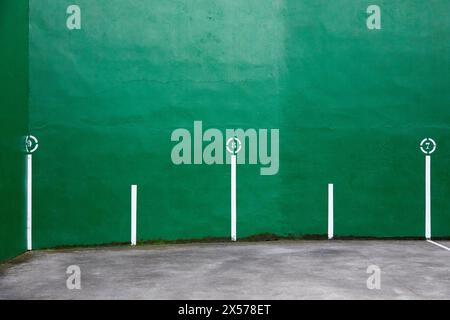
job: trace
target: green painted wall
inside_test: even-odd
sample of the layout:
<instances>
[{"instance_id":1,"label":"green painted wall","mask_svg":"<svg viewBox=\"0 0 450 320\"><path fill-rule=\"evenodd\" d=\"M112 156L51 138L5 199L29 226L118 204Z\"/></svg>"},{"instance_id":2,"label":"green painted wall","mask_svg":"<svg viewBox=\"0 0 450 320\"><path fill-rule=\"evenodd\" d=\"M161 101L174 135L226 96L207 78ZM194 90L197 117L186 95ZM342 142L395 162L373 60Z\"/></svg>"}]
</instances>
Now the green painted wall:
<instances>
[{"instance_id":1,"label":"green painted wall","mask_svg":"<svg viewBox=\"0 0 450 320\"><path fill-rule=\"evenodd\" d=\"M25 237L26 224L25 219L25 156L22 150L23 146L23 136L27 134L28 107L28 1L22 0L0 0L0 108L1 112L0 121L0 247L0 261L15 256L24 251L26 246Z\"/></svg>"},{"instance_id":2,"label":"green painted wall","mask_svg":"<svg viewBox=\"0 0 450 320\"><path fill-rule=\"evenodd\" d=\"M171 132L178 127L193 130L193 121L202 120L204 128L280 128L280 170L276 176L261 176L257 165L239 165L238 170L238 237L267 232L282 235L327 234L327 182L335 184L335 234L342 236L424 236L424 156L419 149L420 139L430 136L438 142L438 150L432 155L432 184L433 236L450 236L450 178L448 169L450 158L450 78L448 72L450 65L450 2L446 0L371 1L241 0L148 1L90 0L31 0L30 7L30 130L40 141L40 148L34 156L34 246L39 247L73 244L91 244L130 241L130 184L138 184L138 239L170 239L229 236L230 168L225 165L174 165L171 161ZM378 4L382 11L382 30L369 30L366 26L368 4ZM81 7L81 30L68 30L66 9L72 3Z\"/></svg>"}]
</instances>

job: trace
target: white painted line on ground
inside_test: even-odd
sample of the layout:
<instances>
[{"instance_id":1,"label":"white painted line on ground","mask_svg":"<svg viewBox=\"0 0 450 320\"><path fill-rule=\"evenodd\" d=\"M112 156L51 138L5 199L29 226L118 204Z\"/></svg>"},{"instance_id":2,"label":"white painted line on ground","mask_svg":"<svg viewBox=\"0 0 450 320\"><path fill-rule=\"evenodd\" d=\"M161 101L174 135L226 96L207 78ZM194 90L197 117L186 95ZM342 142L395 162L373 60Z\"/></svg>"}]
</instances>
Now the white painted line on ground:
<instances>
[{"instance_id":1,"label":"white painted line on ground","mask_svg":"<svg viewBox=\"0 0 450 320\"><path fill-rule=\"evenodd\" d=\"M131 188L131 245L135 246L136 244L136 232L137 204L137 185L132 185Z\"/></svg>"},{"instance_id":2,"label":"white painted line on ground","mask_svg":"<svg viewBox=\"0 0 450 320\"><path fill-rule=\"evenodd\" d=\"M425 235L426 239L431 239L431 177L430 173L431 169L431 156L427 155L426 154L425 160L426 158L425 165Z\"/></svg>"},{"instance_id":3,"label":"white painted line on ground","mask_svg":"<svg viewBox=\"0 0 450 320\"><path fill-rule=\"evenodd\" d=\"M328 184L328 239L333 239L334 235L334 194L333 196L334 190L334 185L332 184Z\"/></svg>"},{"instance_id":4,"label":"white painted line on ground","mask_svg":"<svg viewBox=\"0 0 450 320\"><path fill-rule=\"evenodd\" d=\"M428 242L435 245L448 251L450 251L450 248L447 247L443 245L438 243L431 240L427 240L427 242Z\"/></svg>"},{"instance_id":5,"label":"white painted line on ground","mask_svg":"<svg viewBox=\"0 0 450 320\"><path fill-rule=\"evenodd\" d=\"M28 153L27 158L27 250L30 251L32 250L32 155Z\"/></svg>"},{"instance_id":6,"label":"white painted line on ground","mask_svg":"<svg viewBox=\"0 0 450 320\"><path fill-rule=\"evenodd\" d=\"M236 190L236 155L231 155L231 239L232 241L236 241Z\"/></svg>"}]
</instances>

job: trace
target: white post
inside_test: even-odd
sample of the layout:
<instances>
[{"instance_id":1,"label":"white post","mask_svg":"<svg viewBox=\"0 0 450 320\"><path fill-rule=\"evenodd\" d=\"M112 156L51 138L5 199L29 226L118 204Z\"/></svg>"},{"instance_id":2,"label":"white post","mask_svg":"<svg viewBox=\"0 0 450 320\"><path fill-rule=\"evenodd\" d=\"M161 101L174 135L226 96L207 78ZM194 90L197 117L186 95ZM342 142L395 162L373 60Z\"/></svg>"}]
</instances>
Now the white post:
<instances>
[{"instance_id":1,"label":"white post","mask_svg":"<svg viewBox=\"0 0 450 320\"><path fill-rule=\"evenodd\" d=\"M430 155L426 155L425 160L425 235L426 239L431 239L431 173L430 175L431 169L431 157Z\"/></svg>"},{"instance_id":2,"label":"white post","mask_svg":"<svg viewBox=\"0 0 450 320\"><path fill-rule=\"evenodd\" d=\"M334 197L333 192L334 192L333 188L333 184L328 184L328 239L333 239L334 235Z\"/></svg>"},{"instance_id":3,"label":"white post","mask_svg":"<svg viewBox=\"0 0 450 320\"><path fill-rule=\"evenodd\" d=\"M137 208L137 185L132 185L131 188L131 245L134 246L136 245L136 228Z\"/></svg>"},{"instance_id":4,"label":"white post","mask_svg":"<svg viewBox=\"0 0 450 320\"><path fill-rule=\"evenodd\" d=\"M32 250L32 155L28 153L27 158L27 206L26 204L27 212L27 250L30 251Z\"/></svg>"},{"instance_id":5,"label":"white post","mask_svg":"<svg viewBox=\"0 0 450 320\"><path fill-rule=\"evenodd\" d=\"M231 155L231 239L232 241L236 241L236 155Z\"/></svg>"}]
</instances>

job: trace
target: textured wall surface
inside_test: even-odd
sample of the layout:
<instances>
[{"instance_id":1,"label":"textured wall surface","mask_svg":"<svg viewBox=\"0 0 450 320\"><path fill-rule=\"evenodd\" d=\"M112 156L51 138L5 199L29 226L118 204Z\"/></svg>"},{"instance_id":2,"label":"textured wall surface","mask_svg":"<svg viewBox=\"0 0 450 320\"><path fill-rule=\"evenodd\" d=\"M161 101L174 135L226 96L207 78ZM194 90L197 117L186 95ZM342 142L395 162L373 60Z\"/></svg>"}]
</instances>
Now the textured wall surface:
<instances>
[{"instance_id":1,"label":"textured wall surface","mask_svg":"<svg viewBox=\"0 0 450 320\"><path fill-rule=\"evenodd\" d=\"M0 5L0 110L0 210L0 260L11 258L25 250L25 156L22 151L23 145L22 137L27 133L28 109L28 57L27 53L28 47L28 0L1 0Z\"/></svg>"},{"instance_id":2,"label":"textured wall surface","mask_svg":"<svg viewBox=\"0 0 450 320\"><path fill-rule=\"evenodd\" d=\"M339 236L424 236L424 156L419 149L419 142L428 135L437 141L439 147L432 157L432 216L433 236L450 236L450 174L448 170L450 159L450 46L450 2L446 0L425 1L283 0L155 1L133 0L31 0L30 5L30 131L40 139L40 148L34 156L34 246L39 247L73 244L94 244L130 240L130 184L138 184L138 239L181 239L228 236L230 221L230 169L228 165L174 165L171 160L171 132L178 127L193 130L193 121L202 120L204 128L278 128L280 132L280 168L277 175L261 176L258 165L239 165L237 181L238 237L268 232L283 235L327 234L327 183L335 183L335 234ZM375 2L381 9L382 30L369 30L366 25L367 7ZM66 8L73 3L81 7L81 29L68 30Z\"/></svg>"}]
</instances>

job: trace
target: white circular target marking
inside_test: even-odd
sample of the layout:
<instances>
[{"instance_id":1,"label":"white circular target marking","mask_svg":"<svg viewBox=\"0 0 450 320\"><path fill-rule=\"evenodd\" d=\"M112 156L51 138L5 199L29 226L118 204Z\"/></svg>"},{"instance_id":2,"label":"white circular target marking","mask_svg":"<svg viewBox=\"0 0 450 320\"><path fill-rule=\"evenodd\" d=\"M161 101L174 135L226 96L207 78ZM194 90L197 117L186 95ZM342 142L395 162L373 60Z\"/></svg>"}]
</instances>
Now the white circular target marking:
<instances>
[{"instance_id":1,"label":"white circular target marking","mask_svg":"<svg viewBox=\"0 0 450 320\"><path fill-rule=\"evenodd\" d=\"M425 154L428 155L432 154L436 149L436 142L431 138L426 138L421 141L420 146L421 151Z\"/></svg>"},{"instance_id":2,"label":"white circular target marking","mask_svg":"<svg viewBox=\"0 0 450 320\"><path fill-rule=\"evenodd\" d=\"M242 146L241 141L236 137L232 137L227 140L226 147L227 151L231 154L235 155L241 150Z\"/></svg>"},{"instance_id":3,"label":"white circular target marking","mask_svg":"<svg viewBox=\"0 0 450 320\"><path fill-rule=\"evenodd\" d=\"M26 152L28 153L32 153L36 151L39 145L38 142L37 138L31 135L28 135L25 140L25 144Z\"/></svg>"}]
</instances>

